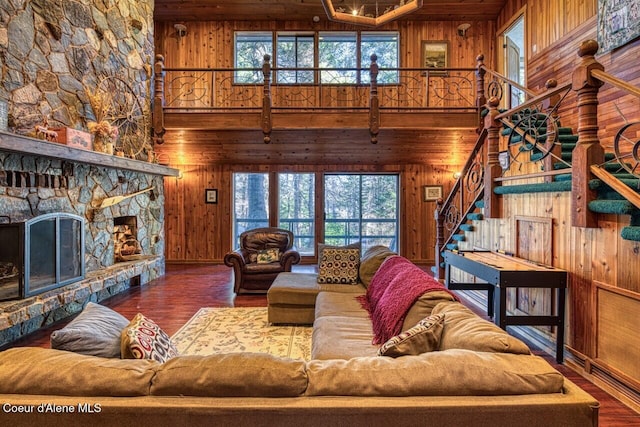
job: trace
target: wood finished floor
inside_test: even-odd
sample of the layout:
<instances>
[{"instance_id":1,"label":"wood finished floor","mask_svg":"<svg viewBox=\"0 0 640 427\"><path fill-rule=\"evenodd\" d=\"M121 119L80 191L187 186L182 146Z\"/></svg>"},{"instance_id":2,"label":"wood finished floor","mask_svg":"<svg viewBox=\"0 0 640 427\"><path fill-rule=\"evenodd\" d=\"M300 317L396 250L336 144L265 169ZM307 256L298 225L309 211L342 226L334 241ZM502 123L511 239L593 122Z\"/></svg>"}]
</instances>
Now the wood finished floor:
<instances>
[{"instance_id":1,"label":"wood finished floor","mask_svg":"<svg viewBox=\"0 0 640 427\"><path fill-rule=\"evenodd\" d=\"M167 265L166 275L144 286L131 289L100 303L117 311L126 317L131 318L140 312L155 320L169 335L173 334L202 307L240 307L267 306L266 295L247 295L235 296L232 290L231 277L231 269L222 265ZM627 407L565 366L556 364L552 357L545 357L553 366L599 401L601 405L599 413L599 427L640 427L640 415ZM30 346L49 347L49 336L51 332L64 326L71 319L67 319L15 342L10 346ZM295 266L293 271L314 271L312 266Z\"/></svg>"}]
</instances>

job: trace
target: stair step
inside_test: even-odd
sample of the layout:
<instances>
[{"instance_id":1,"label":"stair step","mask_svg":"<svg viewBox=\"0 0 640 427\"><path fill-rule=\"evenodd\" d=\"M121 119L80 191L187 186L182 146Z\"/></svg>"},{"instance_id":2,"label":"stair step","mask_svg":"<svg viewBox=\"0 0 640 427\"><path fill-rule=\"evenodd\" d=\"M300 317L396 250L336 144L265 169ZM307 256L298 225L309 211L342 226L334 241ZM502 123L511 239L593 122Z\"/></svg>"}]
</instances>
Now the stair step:
<instances>
[{"instance_id":1,"label":"stair step","mask_svg":"<svg viewBox=\"0 0 640 427\"><path fill-rule=\"evenodd\" d=\"M439 270L436 266L432 266L430 269L432 273L433 273L435 277L436 276L439 274Z\"/></svg>"},{"instance_id":2,"label":"stair step","mask_svg":"<svg viewBox=\"0 0 640 427\"><path fill-rule=\"evenodd\" d=\"M539 152L533 152L530 157L531 161L537 161L542 159L543 157L543 153ZM562 160L570 162L572 159L572 153L570 152L562 152L561 154L561 158Z\"/></svg>"},{"instance_id":3,"label":"stair step","mask_svg":"<svg viewBox=\"0 0 640 427\"><path fill-rule=\"evenodd\" d=\"M633 241L640 241L640 226L625 226L621 231L621 236L624 240Z\"/></svg>"},{"instance_id":4,"label":"stair step","mask_svg":"<svg viewBox=\"0 0 640 427\"><path fill-rule=\"evenodd\" d=\"M464 234L456 234L452 236L452 239L457 242L461 242L466 241L466 238Z\"/></svg>"},{"instance_id":5,"label":"stair step","mask_svg":"<svg viewBox=\"0 0 640 427\"><path fill-rule=\"evenodd\" d=\"M596 200L589 202L588 207L592 212L609 214L626 215L630 215L637 212L637 208L633 204L626 200Z\"/></svg>"},{"instance_id":6,"label":"stair step","mask_svg":"<svg viewBox=\"0 0 640 427\"><path fill-rule=\"evenodd\" d=\"M467 232L471 232L475 230L475 226L472 224L464 224L460 225L460 230Z\"/></svg>"},{"instance_id":7,"label":"stair step","mask_svg":"<svg viewBox=\"0 0 640 427\"><path fill-rule=\"evenodd\" d=\"M498 186L493 189L496 194L519 194L530 193L553 192L558 192L571 191L572 181L555 181L548 183L524 184L518 185Z\"/></svg>"},{"instance_id":8,"label":"stair step","mask_svg":"<svg viewBox=\"0 0 640 427\"><path fill-rule=\"evenodd\" d=\"M554 180L558 182L565 181L571 181L572 177L572 175L570 174L563 174L559 175L554 176Z\"/></svg>"},{"instance_id":9,"label":"stair step","mask_svg":"<svg viewBox=\"0 0 640 427\"><path fill-rule=\"evenodd\" d=\"M454 243L450 243L445 246L447 250L458 250L458 245Z\"/></svg>"},{"instance_id":10,"label":"stair step","mask_svg":"<svg viewBox=\"0 0 640 427\"><path fill-rule=\"evenodd\" d=\"M483 218L483 214L481 213L471 213L467 215L467 220L482 220Z\"/></svg>"},{"instance_id":11,"label":"stair step","mask_svg":"<svg viewBox=\"0 0 640 427\"><path fill-rule=\"evenodd\" d=\"M589 186L592 190L596 190L600 192L604 192L615 191L603 181L599 179L593 179L589 181ZM617 175L613 175L621 182L631 189L637 192L640 192L640 179L636 178L621 178ZM630 174L622 174L626 176Z\"/></svg>"},{"instance_id":12,"label":"stair step","mask_svg":"<svg viewBox=\"0 0 640 427\"><path fill-rule=\"evenodd\" d=\"M481 209L483 209L485 207L484 200L480 200L475 203L476 208Z\"/></svg>"}]
</instances>

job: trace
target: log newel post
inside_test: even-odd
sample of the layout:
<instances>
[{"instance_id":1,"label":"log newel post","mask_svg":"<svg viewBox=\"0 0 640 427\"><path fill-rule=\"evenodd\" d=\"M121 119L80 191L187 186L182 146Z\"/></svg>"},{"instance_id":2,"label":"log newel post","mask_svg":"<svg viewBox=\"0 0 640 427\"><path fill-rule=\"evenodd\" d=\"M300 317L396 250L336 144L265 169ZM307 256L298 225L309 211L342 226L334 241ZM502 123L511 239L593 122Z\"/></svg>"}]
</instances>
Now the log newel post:
<instances>
[{"instance_id":1,"label":"log newel post","mask_svg":"<svg viewBox=\"0 0 640 427\"><path fill-rule=\"evenodd\" d=\"M591 70L603 70L604 68L594 57L598 49L598 43L593 40L587 40L580 45L578 55L581 59L572 76L572 87L577 93L578 121L578 141L572 157L572 225L578 227L597 227L597 215L588 209L588 203L596 198L595 192L589 188L589 182L591 175L590 166L594 164L601 164L604 159L604 150L598 139L598 124L597 120L598 98L598 92L603 83L591 76Z\"/></svg>"},{"instance_id":2,"label":"log newel post","mask_svg":"<svg viewBox=\"0 0 640 427\"><path fill-rule=\"evenodd\" d=\"M377 55L373 54L371 55L370 74L370 98L369 121L370 135L372 144L376 144L378 141L378 137L380 122L379 100L378 95L378 84L377 80L379 69L377 62Z\"/></svg>"},{"instance_id":3,"label":"log newel post","mask_svg":"<svg viewBox=\"0 0 640 427\"><path fill-rule=\"evenodd\" d=\"M485 77L486 71L484 68L484 56L485 55L481 54L476 57L477 62L476 77L476 106L478 109L478 118L479 128L477 129L478 134L484 126L481 117L482 110L485 106L487 102L485 92Z\"/></svg>"},{"instance_id":4,"label":"log newel post","mask_svg":"<svg viewBox=\"0 0 640 427\"><path fill-rule=\"evenodd\" d=\"M262 112L261 125L263 133L263 141L266 145L271 142L272 121L271 108L272 104L271 99L271 63L270 65L271 56L265 53L262 71L264 80L263 93Z\"/></svg>"},{"instance_id":5,"label":"log newel post","mask_svg":"<svg viewBox=\"0 0 640 427\"><path fill-rule=\"evenodd\" d=\"M153 130L153 140L154 144L162 144L164 141L163 137L166 131L164 124L164 107L165 103L164 90L165 73L164 68L164 57L159 54L155 56L154 71L154 87L153 110L153 118L152 122Z\"/></svg>"},{"instance_id":6,"label":"log newel post","mask_svg":"<svg viewBox=\"0 0 640 427\"><path fill-rule=\"evenodd\" d=\"M547 135L545 145L545 149L550 153L543 159L544 171L553 171L555 160L561 158L561 145L553 143L559 138L557 125L558 114L556 106L560 101L561 95L557 94L544 100L542 107L547 117L546 122ZM547 90L551 90L557 87L557 80L553 79L550 79L546 82L545 86ZM547 176L543 179L547 182L553 182L553 176Z\"/></svg>"},{"instance_id":7,"label":"log newel post","mask_svg":"<svg viewBox=\"0 0 640 427\"><path fill-rule=\"evenodd\" d=\"M434 211L434 215L436 223L436 236L434 260L435 264L435 278L441 281L444 279L444 268L442 265L444 261L442 254L445 239L444 232L444 216L442 212L444 200L440 198L436 202L436 207Z\"/></svg>"},{"instance_id":8,"label":"log newel post","mask_svg":"<svg viewBox=\"0 0 640 427\"><path fill-rule=\"evenodd\" d=\"M491 97L488 102L489 111L485 118L484 125L487 132L486 148L487 146L484 176L484 216L490 218L500 218L500 198L493 191L495 184L494 179L500 177L502 173L502 169L499 163L499 141L501 126L501 122L495 118L500 114L498 109L499 99L495 97Z\"/></svg>"}]
</instances>

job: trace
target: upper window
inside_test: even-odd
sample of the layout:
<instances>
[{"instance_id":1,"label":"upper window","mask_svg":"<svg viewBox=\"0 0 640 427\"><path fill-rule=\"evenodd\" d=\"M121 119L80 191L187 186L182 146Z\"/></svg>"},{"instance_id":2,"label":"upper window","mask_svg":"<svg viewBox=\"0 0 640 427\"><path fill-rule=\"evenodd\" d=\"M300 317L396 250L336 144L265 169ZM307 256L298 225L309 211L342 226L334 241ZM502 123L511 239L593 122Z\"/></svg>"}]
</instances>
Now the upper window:
<instances>
[{"instance_id":1,"label":"upper window","mask_svg":"<svg viewBox=\"0 0 640 427\"><path fill-rule=\"evenodd\" d=\"M236 83L260 83L264 80L261 69L264 61L264 55L267 54L273 56L273 44L271 32L236 32L235 37L235 63L234 65L236 69L247 69L236 71L235 79Z\"/></svg>"},{"instance_id":2,"label":"upper window","mask_svg":"<svg viewBox=\"0 0 640 427\"><path fill-rule=\"evenodd\" d=\"M307 68L311 69L307 71L291 70L281 70L277 72L276 81L281 84L310 84L314 83L314 74L313 70L315 61L314 40L313 34L279 34L277 36L277 43L276 47L277 55L275 64L279 68L292 68L294 69Z\"/></svg>"},{"instance_id":3,"label":"upper window","mask_svg":"<svg viewBox=\"0 0 640 427\"><path fill-rule=\"evenodd\" d=\"M265 54L272 55L274 68L278 69L274 81L280 84L315 84L318 78L322 84L367 84L370 80L368 71L371 55L376 54L378 58L378 64L381 69L378 76L378 83L389 84L397 83L399 79L397 70L383 70L399 68L399 34L395 32L370 32L319 32L317 38L312 33L302 33L280 32L275 35L275 55L274 48L273 34L269 32L237 32L235 36L235 67L251 69L236 71L235 83L259 83L263 81L261 70ZM314 66L320 69L319 77L314 71Z\"/></svg>"},{"instance_id":4,"label":"upper window","mask_svg":"<svg viewBox=\"0 0 640 427\"><path fill-rule=\"evenodd\" d=\"M357 83L358 72L357 47L357 33L353 32L324 32L319 34L319 68L327 70L321 71L321 82L327 84L352 84Z\"/></svg>"}]
</instances>

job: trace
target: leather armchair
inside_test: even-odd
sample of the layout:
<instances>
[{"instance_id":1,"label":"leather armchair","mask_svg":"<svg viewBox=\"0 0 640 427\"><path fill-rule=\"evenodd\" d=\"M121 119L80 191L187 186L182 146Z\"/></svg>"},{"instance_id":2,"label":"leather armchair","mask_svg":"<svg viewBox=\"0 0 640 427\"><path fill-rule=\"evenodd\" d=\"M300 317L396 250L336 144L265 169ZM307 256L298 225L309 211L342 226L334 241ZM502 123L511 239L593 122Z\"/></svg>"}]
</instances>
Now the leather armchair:
<instances>
[{"instance_id":1,"label":"leather armchair","mask_svg":"<svg viewBox=\"0 0 640 427\"><path fill-rule=\"evenodd\" d=\"M224 256L224 264L233 268L234 278L234 290L235 294L248 293L266 293L277 275L282 272L290 272L293 265L299 263L300 256L293 246L294 240L293 233L287 230L271 227L266 227L245 231L240 236L240 247ZM263 263L258 263L258 256L259 252L276 247L279 251L279 259L273 262Z\"/></svg>"}]
</instances>

